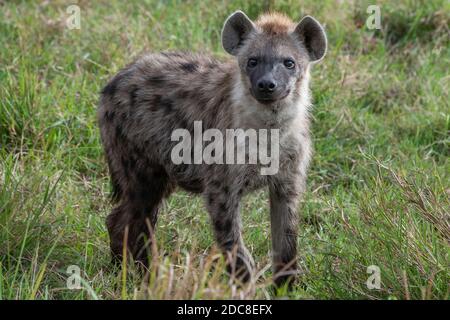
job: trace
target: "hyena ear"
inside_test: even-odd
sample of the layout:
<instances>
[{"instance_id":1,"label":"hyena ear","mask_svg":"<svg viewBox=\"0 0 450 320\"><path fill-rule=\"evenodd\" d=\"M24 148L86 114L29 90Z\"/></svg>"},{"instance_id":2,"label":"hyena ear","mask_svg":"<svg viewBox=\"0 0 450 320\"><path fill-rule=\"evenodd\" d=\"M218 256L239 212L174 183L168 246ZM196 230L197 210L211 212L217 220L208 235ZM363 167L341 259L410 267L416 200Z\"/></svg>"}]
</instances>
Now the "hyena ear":
<instances>
[{"instance_id":1,"label":"hyena ear","mask_svg":"<svg viewBox=\"0 0 450 320\"><path fill-rule=\"evenodd\" d=\"M243 42L254 29L255 31L255 27L253 23L247 16L244 12L240 11L236 11L228 17L224 24L222 31L222 44L225 51L232 55L236 55L239 48Z\"/></svg>"},{"instance_id":2,"label":"hyena ear","mask_svg":"<svg viewBox=\"0 0 450 320\"><path fill-rule=\"evenodd\" d=\"M320 23L317 20L310 16L305 16L299 23L296 27L293 33L305 46L308 52L309 57L311 62L317 62L321 60L325 56L327 49L327 38L324 30Z\"/></svg>"}]
</instances>

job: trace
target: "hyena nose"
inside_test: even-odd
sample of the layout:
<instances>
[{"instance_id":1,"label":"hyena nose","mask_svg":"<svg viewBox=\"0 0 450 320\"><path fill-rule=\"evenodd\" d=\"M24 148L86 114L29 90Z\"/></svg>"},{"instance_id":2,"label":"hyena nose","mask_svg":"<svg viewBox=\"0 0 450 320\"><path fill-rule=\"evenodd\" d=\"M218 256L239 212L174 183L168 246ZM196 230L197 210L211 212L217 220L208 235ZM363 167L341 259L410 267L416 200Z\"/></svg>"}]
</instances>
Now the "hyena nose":
<instances>
[{"instance_id":1,"label":"hyena nose","mask_svg":"<svg viewBox=\"0 0 450 320\"><path fill-rule=\"evenodd\" d=\"M276 89L277 85L273 80L262 79L258 81L257 86L259 91L262 92L272 93Z\"/></svg>"}]
</instances>

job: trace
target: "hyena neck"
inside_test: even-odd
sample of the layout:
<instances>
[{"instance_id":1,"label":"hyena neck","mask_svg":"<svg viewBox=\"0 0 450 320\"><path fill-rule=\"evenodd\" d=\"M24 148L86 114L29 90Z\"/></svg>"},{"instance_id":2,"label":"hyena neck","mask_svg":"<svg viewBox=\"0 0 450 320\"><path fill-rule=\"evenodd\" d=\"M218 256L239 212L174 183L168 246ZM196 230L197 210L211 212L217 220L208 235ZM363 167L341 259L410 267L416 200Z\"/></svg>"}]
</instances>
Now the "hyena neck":
<instances>
[{"instance_id":1,"label":"hyena neck","mask_svg":"<svg viewBox=\"0 0 450 320\"><path fill-rule=\"evenodd\" d=\"M248 89L244 85L239 71L232 74L234 84L231 90L231 104L234 112L236 128L249 129L280 129L280 135L286 134L298 128L299 124L303 129L308 130L309 124L309 110L311 105L309 87L309 70L306 70L304 77L300 84L290 95L278 103L271 105L264 105L256 101L251 95Z\"/></svg>"}]
</instances>

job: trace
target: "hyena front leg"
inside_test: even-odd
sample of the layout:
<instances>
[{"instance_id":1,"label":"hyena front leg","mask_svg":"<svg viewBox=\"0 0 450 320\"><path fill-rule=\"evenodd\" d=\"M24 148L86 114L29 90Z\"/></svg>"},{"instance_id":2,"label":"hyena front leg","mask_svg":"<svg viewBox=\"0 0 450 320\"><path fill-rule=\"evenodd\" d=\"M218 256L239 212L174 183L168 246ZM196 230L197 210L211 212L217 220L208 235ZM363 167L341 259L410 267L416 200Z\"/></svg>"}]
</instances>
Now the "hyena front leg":
<instances>
[{"instance_id":1,"label":"hyena front leg","mask_svg":"<svg viewBox=\"0 0 450 320\"><path fill-rule=\"evenodd\" d=\"M298 199L300 195L300 188L304 183L300 175L295 175L283 181L277 181L270 185L270 210L271 222L272 244L274 282L277 287L287 284L290 289L294 281L297 270L296 260L297 250L297 236L298 218L297 209Z\"/></svg>"},{"instance_id":2,"label":"hyena front leg","mask_svg":"<svg viewBox=\"0 0 450 320\"><path fill-rule=\"evenodd\" d=\"M242 239L241 230L240 209L241 191L240 187L232 184L226 184L222 181L217 180L213 180L207 187L205 191L206 205L210 215L216 240L224 254L227 262L227 269L230 274L240 281L245 282L250 281L253 270L254 263L252 258L245 246Z\"/></svg>"}]
</instances>

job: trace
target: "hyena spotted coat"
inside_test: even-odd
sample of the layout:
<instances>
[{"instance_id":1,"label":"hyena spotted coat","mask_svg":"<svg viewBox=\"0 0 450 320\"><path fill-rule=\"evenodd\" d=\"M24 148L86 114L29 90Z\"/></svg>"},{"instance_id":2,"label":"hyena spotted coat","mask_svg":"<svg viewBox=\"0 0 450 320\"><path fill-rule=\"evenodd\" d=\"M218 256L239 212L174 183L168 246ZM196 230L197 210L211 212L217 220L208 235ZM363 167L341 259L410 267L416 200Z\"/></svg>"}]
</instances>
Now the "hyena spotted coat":
<instances>
[{"instance_id":1,"label":"hyena spotted coat","mask_svg":"<svg viewBox=\"0 0 450 320\"><path fill-rule=\"evenodd\" d=\"M127 248L135 260L148 263L149 242L155 229L160 204L177 186L194 193L202 194L211 219L217 243L229 259L229 271L247 281L252 275L253 261L244 245L241 234L240 201L243 195L258 188L267 187L270 195L270 215L272 239L274 278L276 284L290 283L296 270L297 204L305 185L308 165L311 155L311 144L308 115L310 100L308 85L310 66L324 57L326 50L326 36L322 27L314 18L307 16L296 24L282 14L265 14L253 23L242 11L237 11L226 20L222 32L223 48L235 58L225 61L220 61L208 55L183 52L167 52L144 55L118 73L102 90L98 115L102 141L105 150L113 187L113 198L118 203L106 220L113 257L118 258L123 253L125 230L127 230ZM171 150L178 142L170 140L173 130L179 128L193 130L194 121L202 121L203 129L215 128L223 132L227 129L280 129L279 170L275 175L261 175L258 164L227 165L223 164L174 164L171 159Z\"/></svg>"}]
</instances>

